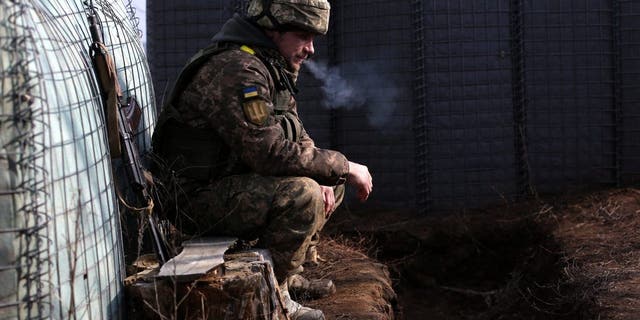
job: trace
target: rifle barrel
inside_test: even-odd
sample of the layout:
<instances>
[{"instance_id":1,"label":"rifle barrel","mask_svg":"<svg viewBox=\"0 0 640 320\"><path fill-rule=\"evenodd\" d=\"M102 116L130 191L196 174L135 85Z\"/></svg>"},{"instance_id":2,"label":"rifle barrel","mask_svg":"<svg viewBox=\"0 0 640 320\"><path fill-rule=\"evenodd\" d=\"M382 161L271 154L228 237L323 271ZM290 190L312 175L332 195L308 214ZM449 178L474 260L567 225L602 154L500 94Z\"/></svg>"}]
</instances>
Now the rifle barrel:
<instances>
[{"instance_id":1,"label":"rifle barrel","mask_svg":"<svg viewBox=\"0 0 640 320\"><path fill-rule=\"evenodd\" d=\"M96 14L92 14L88 16L89 26L90 34L91 32L92 41L102 43L102 41L98 27L97 19L95 15Z\"/></svg>"}]
</instances>

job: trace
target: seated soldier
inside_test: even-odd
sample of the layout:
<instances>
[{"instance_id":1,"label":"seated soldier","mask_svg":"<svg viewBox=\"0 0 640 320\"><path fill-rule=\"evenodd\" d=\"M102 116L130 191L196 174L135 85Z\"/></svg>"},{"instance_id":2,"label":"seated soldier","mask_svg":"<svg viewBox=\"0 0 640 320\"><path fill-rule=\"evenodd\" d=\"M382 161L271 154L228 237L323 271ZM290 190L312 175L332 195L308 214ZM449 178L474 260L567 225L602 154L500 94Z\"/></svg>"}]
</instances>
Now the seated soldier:
<instances>
[{"instance_id":1,"label":"seated soldier","mask_svg":"<svg viewBox=\"0 0 640 320\"><path fill-rule=\"evenodd\" d=\"M327 33L330 5L326 0L250 0L246 18L237 15L230 19L212 39L213 44L196 55L182 72L160 115L153 139L153 150L171 170L180 191L176 215L177 226L187 233L197 235L227 235L247 239L258 239L258 246L269 249L273 258L275 275L283 288L292 319L324 319L321 311L303 307L290 300L287 288L292 278L299 285L299 272L315 236L342 200L345 182L355 187L360 200L365 201L372 190L372 178L367 167L350 161L340 152L318 148L305 130L298 116L295 97L297 76L301 66L314 52L314 36Z\"/></svg>"}]
</instances>

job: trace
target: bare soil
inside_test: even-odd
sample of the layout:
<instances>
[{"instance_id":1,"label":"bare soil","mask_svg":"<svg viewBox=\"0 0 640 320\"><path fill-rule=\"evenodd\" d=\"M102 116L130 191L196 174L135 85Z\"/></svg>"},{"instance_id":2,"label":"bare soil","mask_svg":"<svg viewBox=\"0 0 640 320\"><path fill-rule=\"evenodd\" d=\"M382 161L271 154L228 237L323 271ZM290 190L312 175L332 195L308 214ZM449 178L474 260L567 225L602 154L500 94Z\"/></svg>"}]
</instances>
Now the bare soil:
<instances>
[{"instance_id":1,"label":"bare soil","mask_svg":"<svg viewBox=\"0 0 640 320\"><path fill-rule=\"evenodd\" d=\"M319 253L329 261L316 268L308 268L305 272L308 276L333 278L338 288L336 295L321 300L307 301L307 305L321 308L330 319L508 319L638 319L640 315L640 191L635 189L616 189L584 194L551 198L518 203L507 203L502 206L439 216L421 217L412 211L337 212L325 231L329 238L324 241ZM388 267L397 298L388 287L388 278L374 271L383 269L376 261L382 262Z\"/></svg>"}]
</instances>

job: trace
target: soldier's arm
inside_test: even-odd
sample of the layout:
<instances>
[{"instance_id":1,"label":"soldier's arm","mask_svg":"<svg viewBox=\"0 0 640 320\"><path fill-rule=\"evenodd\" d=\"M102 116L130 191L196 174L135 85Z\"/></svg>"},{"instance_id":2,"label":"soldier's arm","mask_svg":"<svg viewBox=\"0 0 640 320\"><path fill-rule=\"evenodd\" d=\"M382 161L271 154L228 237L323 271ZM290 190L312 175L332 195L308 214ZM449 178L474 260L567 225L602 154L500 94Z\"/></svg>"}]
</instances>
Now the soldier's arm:
<instances>
[{"instance_id":1,"label":"soldier's arm","mask_svg":"<svg viewBox=\"0 0 640 320\"><path fill-rule=\"evenodd\" d=\"M240 156L243 162L256 172L264 175L285 176L304 176L309 177L324 185L333 185L344 182L349 170L348 162L345 156L338 152L314 147L306 144L298 144L285 139L282 128L275 118L273 103L271 98L274 87L266 68L257 58L239 50L223 52L196 76L206 78L196 82L202 85L195 90L207 98L201 100L203 114L233 151Z\"/></svg>"}]
</instances>

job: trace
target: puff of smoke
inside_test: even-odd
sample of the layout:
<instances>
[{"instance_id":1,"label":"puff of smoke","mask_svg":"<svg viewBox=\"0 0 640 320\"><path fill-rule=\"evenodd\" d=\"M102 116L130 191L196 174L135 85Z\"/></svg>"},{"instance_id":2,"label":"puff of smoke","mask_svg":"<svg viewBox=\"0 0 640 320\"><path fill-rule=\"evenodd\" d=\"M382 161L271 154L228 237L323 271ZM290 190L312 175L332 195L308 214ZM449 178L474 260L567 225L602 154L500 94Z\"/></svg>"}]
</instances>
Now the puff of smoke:
<instances>
[{"instance_id":1,"label":"puff of smoke","mask_svg":"<svg viewBox=\"0 0 640 320\"><path fill-rule=\"evenodd\" d=\"M353 87L350 83L341 76L338 68L329 66L323 62L317 62L310 60L305 63L305 64L314 76L323 82L322 89L325 95L325 100L323 100L323 106L333 109L338 109L342 108L351 109L357 106L360 106L366 102L363 96L358 92L357 88Z\"/></svg>"},{"instance_id":2,"label":"puff of smoke","mask_svg":"<svg viewBox=\"0 0 640 320\"><path fill-rule=\"evenodd\" d=\"M343 70L349 69L353 71L347 76L343 77L338 66L328 66L326 62L309 60L304 64L314 76L322 82L322 88L325 98L322 103L324 107L332 109L344 109L349 110L362 107L366 108L367 119L372 126L379 128L388 125L396 103L399 90L393 86L384 78L380 68L373 65L361 63L341 66Z\"/></svg>"}]
</instances>

